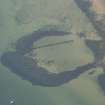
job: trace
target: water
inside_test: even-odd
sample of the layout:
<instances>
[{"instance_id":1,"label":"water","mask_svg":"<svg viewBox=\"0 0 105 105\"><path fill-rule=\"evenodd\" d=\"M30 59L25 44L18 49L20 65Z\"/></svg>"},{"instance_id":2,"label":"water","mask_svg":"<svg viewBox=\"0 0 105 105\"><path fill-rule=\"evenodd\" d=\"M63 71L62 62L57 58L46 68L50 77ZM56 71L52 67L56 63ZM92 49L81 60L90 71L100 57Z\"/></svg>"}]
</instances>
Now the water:
<instances>
[{"instance_id":1,"label":"water","mask_svg":"<svg viewBox=\"0 0 105 105\"><path fill-rule=\"evenodd\" d=\"M38 19L34 18L36 20L32 20L33 18L28 19L30 16L22 18L18 18L21 19L18 24L16 20L17 12L18 10L23 11L20 16L24 13L26 7L26 10L30 9L30 12L34 7L31 8L31 1L32 3L36 3L39 5L40 0L36 0L24 1L25 0L20 1L14 0L17 2L16 7L15 9L15 7L12 0L0 0L0 56L1 56L3 52L10 51L14 51L15 43L18 39L43 27L43 26L52 25L58 26L62 29L72 32L73 33L68 36L59 36L47 37L35 42L35 46L38 47L36 46L51 44L55 42L65 41L66 40L71 39L74 41L71 43L66 43L62 45L59 45L41 48L36 50L36 58L38 61L40 66L41 66L54 73L53 68L58 72L66 71L75 69L76 67L84 65L94 61L94 57L92 52L85 44L84 40L79 37L78 33L83 31L85 32L85 36L88 37L87 35L95 31L88 19L85 16L79 9L73 1L74 0L68 0L67 2L63 0L52 1L54 5L56 4L55 8L54 10L54 6L49 7L50 3L52 4L52 2L45 0L45 4L41 4L43 8L47 8L41 12L40 7L40 6L35 7L36 11L38 11L33 14L35 15L37 14ZM105 97L100 87L97 83L96 79L97 75L104 73L102 68L94 68L96 72L95 73L94 75L88 75L88 71L82 74L77 78L61 86L55 87L46 87L35 85L33 86L30 82L23 79L17 75L11 72L8 68L1 64L0 65L0 105L105 105L105 100L104 102ZM52 60L56 63L50 63L50 67L46 62L47 62ZM60 20L65 19L64 16L66 16L67 20L63 21ZM54 16L53 20L51 12L52 12ZM22 19L25 19L25 25L23 20L23 23ZM47 7L45 6L48 1L48 5ZM58 10L57 12L59 15L56 14L56 10ZM48 11L50 7L51 11ZM80 22L78 22L78 19L80 19ZM15 101L12 104L11 101ZM42 14L43 12L47 15ZM21 6L25 6L24 8ZM18 9L21 8L20 10ZM64 13L63 15L61 14ZM48 18L50 17L51 19Z\"/></svg>"}]
</instances>

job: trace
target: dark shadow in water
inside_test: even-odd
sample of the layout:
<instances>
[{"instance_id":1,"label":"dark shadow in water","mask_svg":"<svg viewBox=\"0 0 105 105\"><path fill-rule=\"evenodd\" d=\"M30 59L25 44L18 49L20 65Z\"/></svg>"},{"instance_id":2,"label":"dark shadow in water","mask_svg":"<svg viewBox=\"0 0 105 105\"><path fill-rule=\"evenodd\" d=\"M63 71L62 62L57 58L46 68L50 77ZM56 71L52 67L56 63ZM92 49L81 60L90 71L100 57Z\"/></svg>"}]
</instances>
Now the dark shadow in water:
<instances>
[{"instance_id":1,"label":"dark shadow in water","mask_svg":"<svg viewBox=\"0 0 105 105\"><path fill-rule=\"evenodd\" d=\"M30 81L33 85L50 86L58 86L68 82L72 80L77 78L80 74L96 66L95 63L92 63L85 65L81 67L77 67L77 68L71 71L67 71L59 73L53 73L49 72L45 69L40 67L38 67L37 62L30 58L26 56L23 56L22 54L15 52L6 52L6 54L5 52L1 58L1 61L3 65L9 68L9 70L10 70L20 76L24 79Z\"/></svg>"},{"instance_id":2,"label":"dark shadow in water","mask_svg":"<svg viewBox=\"0 0 105 105\"><path fill-rule=\"evenodd\" d=\"M76 69L59 73L52 73L43 68L38 66L36 61L30 57L24 55L26 54L31 51L32 51L32 47L33 43L41 38L45 37L46 36L59 35L57 36L67 35L70 33L66 32L54 30L44 31L39 30L41 31L35 31L35 32L31 34L21 38L17 41L16 46L16 51L12 52L4 52L1 58L1 63L8 68L9 68L9 70L18 75L25 80L26 80L30 81L33 85L50 86L59 86L72 80L77 78L80 74L90 69L91 68L96 67L96 65L95 63L91 63L83 66L81 67L77 67Z\"/></svg>"},{"instance_id":3,"label":"dark shadow in water","mask_svg":"<svg viewBox=\"0 0 105 105\"><path fill-rule=\"evenodd\" d=\"M102 60L105 55L105 44L104 46L105 42L105 41L101 41L91 40L86 40L85 42L87 46L91 49L92 52L94 52L94 56L96 61L98 61Z\"/></svg>"},{"instance_id":4,"label":"dark shadow in water","mask_svg":"<svg viewBox=\"0 0 105 105\"><path fill-rule=\"evenodd\" d=\"M44 30L46 31L39 29L38 31L34 31L32 34L28 35L27 35L23 37L18 40L17 39L16 46L16 50L20 53L24 53L22 54L30 52L32 50L32 46L35 41L39 41L38 40L47 36L59 36L70 35L70 32L61 31L57 30L49 29L51 30Z\"/></svg>"},{"instance_id":5,"label":"dark shadow in water","mask_svg":"<svg viewBox=\"0 0 105 105\"><path fill-rule=\"evenodd\" d=\"M89 1L90 0L74 0L79 8L85 13L86 13L87 16L89 13L89 11L88 10L91 5Z\"/></svg>"},{"instance_id":6,"label":"dark shadow in water","mask_svg":"<svg viewBox=\"0 0 105 105\"><path fill-rule=\"evenodd\" d=\"M105 73L98 76L98 82L100 86L104 92L104 96L105 94Z\"/></svg>"}]
</instances>

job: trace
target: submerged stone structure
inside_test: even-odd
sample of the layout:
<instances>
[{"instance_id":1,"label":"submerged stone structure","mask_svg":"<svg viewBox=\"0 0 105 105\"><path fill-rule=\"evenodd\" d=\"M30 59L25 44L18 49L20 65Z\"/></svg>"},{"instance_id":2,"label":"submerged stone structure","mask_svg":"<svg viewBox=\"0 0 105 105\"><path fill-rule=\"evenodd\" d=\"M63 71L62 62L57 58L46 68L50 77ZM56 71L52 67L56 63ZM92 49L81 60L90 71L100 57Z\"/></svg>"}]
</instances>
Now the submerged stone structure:
<instances>
[{"instance_id":1,"label":"submerged stone structure","mask_svg":"<svg viewBox=\"0 0 105 105\"><path fill-rule=\"evenodd\" d=\"M64 84L72 80L77 78L80 74L90 69L91 68L96 66L96 63L92 63L85 65L81 67L77 67L76 69L68 71L57 73L53 73L48 71L44 68L38 66L36 61L30 57L25 55L31 51L32 51L32 46L34 42L44 37L49 36L55 35L58 36L66 35L70 34L69 32L54 30L50 29L52 30L40 30L33 32L33 33L26 36L24 36L18 40L17 39L16 46L16 51L14 51L4 52L1 58L1 63L5 66L12 72L20 76L22 79L27 80L33 84L33 85L48 86L59 86Z\"/></svg>"},{"instance_id":2,"label":"submerged stone structure","mask_svg":"<svg viewBox=\"0 0 105 105\"><path fill-rule=\"evenodd\" d=\"M94 67L100 66L104 69L105 69L105 65L103 61L103 59L105 55L105 22L104 15L100 15L103 17L98 20L99 14L95 13L97 12L95 11L90 10L91 5L92 6L90 1L93 1L91 0L74 0L80 9L84 12L91 22L97 31L98 33L102 38L103 39L99 41L89 40L85 40L87 46L91 49L93 53L95 58L94 62L78 67L71 71L72 70L70 70L63 72L57 73L53 73L48 71L44 68L38 66L37 61L26 55L27 54L33 50L33 43L38 40L47 36L61 36L70 34L71 33L59 30L54 29L44 30L38 29L40 30L35 31L32 33L25 36L24 36L18 40L17 39L16 46L16 51L12 51L4 52L1 57L1 63L5 66L12 72L18 75L23 79L28 81L34 85L47 86L59 86L64 84L72 80L77 78L82 73L86 72L87 70L91 70L91 68L96 68ZM105 84L104 86L105 80L105 73L98 77L98 81L103 90L105 91Z\"/></svg>"}]
</instances>

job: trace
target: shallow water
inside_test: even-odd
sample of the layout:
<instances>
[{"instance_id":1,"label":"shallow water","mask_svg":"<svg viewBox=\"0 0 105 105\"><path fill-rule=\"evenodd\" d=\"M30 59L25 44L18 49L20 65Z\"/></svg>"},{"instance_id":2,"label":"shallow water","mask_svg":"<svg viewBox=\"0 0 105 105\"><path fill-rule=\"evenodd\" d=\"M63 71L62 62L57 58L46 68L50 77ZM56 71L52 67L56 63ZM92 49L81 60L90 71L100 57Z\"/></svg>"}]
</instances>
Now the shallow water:
<instances>
[{"instance_id":1,"label":"shallow water","mask_svg":"<svg viewBox=\"0 0 105 105\"><path fill-rule=\"evenodd\" d=\"M61 42L72 39L73 41L72 43L68 43L56 45L48 47L39 48L32 52L33 55L35 55L39 65L43 67L52 72L59 72L76 69L76 67L84 65L93 61L94 59L93 53L86 45L84 41L84 37L80 38L78 32L85 32L85 38L90 39L92 38L91 34L96 32L92 25L86 17L80 10L72 0L66 0L68 1L60 0L54 0L52 1L44 0L44 3L40 0L32 0L28 1L22 0L23 1L18 0L12 1L14 0L0 0L0 56L7 51L13 51L15 47L16 40L17 40L23 36L27 35L38 29L49 26L57 26L59 29L68 31L73 33L67 36L58 36L46 37L41 39L34 43L34 48L38 46L52 44L57 42ZM102 90L97 82L97 76L103 73L103 68L96 68L89 70L91 71L95 70L95 74L89 75L89 71L82 74L77 78L61 86L55 87L46 87L34 85L34 86L29 82L23 79L17 75L11 72L8 68L1 64L0 65L0 105L105 105L105 97ZM99 37L96 33L93 39L98 39ZM51 60L55 61L48 64L48 61L53 61ZM17 15L19 20L15 20ZM13 104L9 103L14 100ZM33 5L38 4L37 7ZM49 6L53 4L56 6L51 6ZM26 11L29 10L29 12ZM36 19L35 17L36 14Z\"/></svg>"}]
</instances>

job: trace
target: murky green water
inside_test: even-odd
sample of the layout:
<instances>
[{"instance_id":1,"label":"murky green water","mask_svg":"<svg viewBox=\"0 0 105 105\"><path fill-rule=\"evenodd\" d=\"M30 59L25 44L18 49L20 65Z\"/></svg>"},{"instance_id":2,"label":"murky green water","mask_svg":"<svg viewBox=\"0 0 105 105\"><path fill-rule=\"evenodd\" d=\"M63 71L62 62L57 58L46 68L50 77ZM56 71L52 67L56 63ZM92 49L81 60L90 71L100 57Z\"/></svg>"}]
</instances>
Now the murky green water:
<instances>
[{"instance_id":1,"label":"murky green water","mask_svg":"<svg viewBox=\"0 0 105 105\"><path fill-rule=\"evenodd\" d=\"M37 49L36 51L36 55L40 66L44 67L48 70L52 72L58 72L75 69L75 67L83 65L93 61L94 59L93 54L89 48L85 45L84 39L81 39L78 35L79 32L83 32L87 33L85 38L89 39L87 38L99 39L99 36L95 34L95 37L91 36L91 34L96 32L95 31L88 19L85 16L77 7L73 1L74 0L65 0L67 1L61 0L29 0L31 1L25 0L0 0L0 56L1 56L3 52L10 50L15 47L14 45L17 39L47 25L55 25L60 28L69 31L73 33L67 36L57 37L47 37L35 42L34 47L35 47L46 44L50 44L55 43L60 41L71 40L72 38L73 42L71 43L67 43L59 45L43 48ZM80 75L78 78L71 81L61 86L55 87L32 86L32 84L27 81L23 80L18 76L9 71L8 68L4 67L1 63L0 66L0 105L105 105L105 97L103 93L97 83L96 79L97 75L101 74L103 72L102 68L96 68L95 70L95 74L91 75L89 75L87 71L86 73ZM56 61L52 64L48 65L46 62L52 60ZM11 101L15 102L12 104Z\"/></svg>"}]
</instances>

